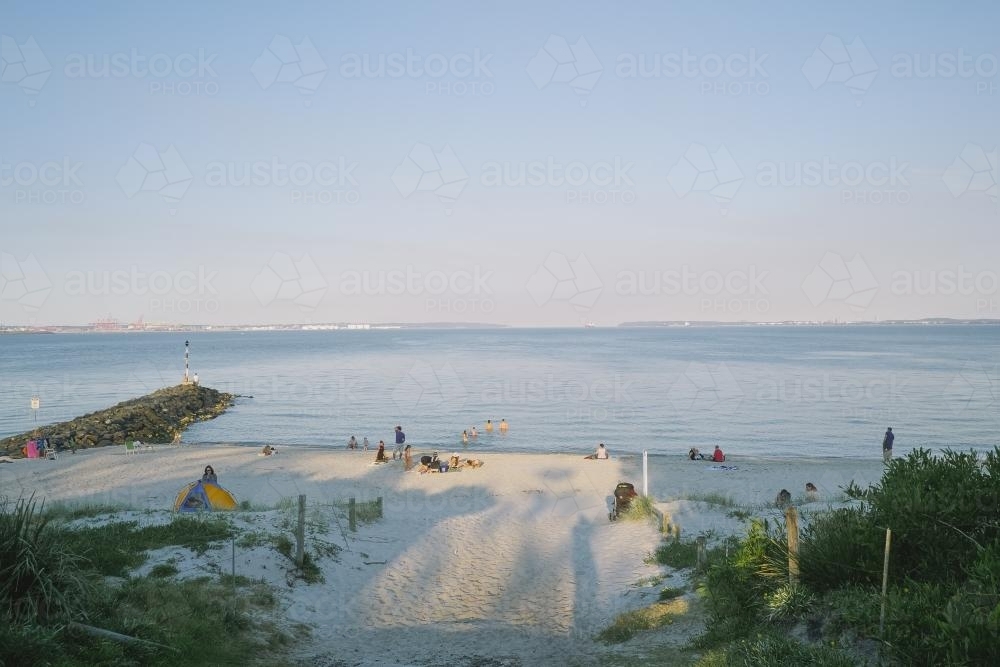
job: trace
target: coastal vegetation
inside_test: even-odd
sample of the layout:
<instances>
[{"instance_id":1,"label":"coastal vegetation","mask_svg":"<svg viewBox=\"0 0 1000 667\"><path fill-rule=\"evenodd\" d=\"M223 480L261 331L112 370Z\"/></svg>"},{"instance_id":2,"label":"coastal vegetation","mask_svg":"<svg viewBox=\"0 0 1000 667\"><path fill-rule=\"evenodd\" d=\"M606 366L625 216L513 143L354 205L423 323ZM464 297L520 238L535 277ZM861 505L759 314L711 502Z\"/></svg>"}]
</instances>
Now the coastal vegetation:
<instances>
[{"instance_id":1,"label":"coastal vegetation","mask_svg":"<svg viewBox=\"0 0 1000 667\"><path fill-rule=\"evenodd\" d=\"M293 638L269 624L258 624L256 613L272 609L277 602L268 585L241 577L203 576L182 580L173 578L178 568L170 562L156 564L147 576L133 576L134 569L146 561L150 551L170 546L182 547L197 553L220 546L234 534L228 521L214 517L178 517L165 524L141 527L135 522L95 522L99 525L70 527L66 521L93 515L94 507L77 516L63 507L49 515L32 499L0 500L0 664L10 666L52 664L70 666L100 664L174 665L181 661L189 665L258 664L282 665L280 655ZM133 638L129 641L96 635L94 628Z\"/></svg>"},{"instance_id":2,"label":"coastal vegetation","mask_svg":"<svg viewBox=\"0 0 1000 667\"><path fill-rule=\"evenodd\" d=\"M646 630L672 624L685 616L704 626L697 638L674 646L684 652L673 661L707 667L820 665L826 667L862 665L961 665L1000 664L1000 447L984 454L946 450L938 456L921 449L888 463L881 480L864 489L851 483L845 491L848 505L812 515L790 554L786 521L753 519L743 538L729 537L709 548L702 542L667 538L649 559L686 577L684 587L666 586L657 603L622 615L598 637L607 642L625 642ZM686 608L667 615L663 601L687 601ZM646 635L655 642L658 631L654 630Z\"/></svg>"}]
</instances>

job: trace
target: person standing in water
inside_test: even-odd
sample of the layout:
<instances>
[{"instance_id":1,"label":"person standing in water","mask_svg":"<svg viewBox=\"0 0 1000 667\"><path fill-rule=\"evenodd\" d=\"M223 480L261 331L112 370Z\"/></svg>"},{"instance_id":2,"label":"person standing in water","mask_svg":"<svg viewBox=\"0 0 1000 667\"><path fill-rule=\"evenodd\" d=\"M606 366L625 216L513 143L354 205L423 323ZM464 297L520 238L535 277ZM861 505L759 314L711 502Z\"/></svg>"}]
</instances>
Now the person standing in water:
<instances>
[{"instance_id":1,"label":"person standing in water","mask_svg":"<svg viewBox=\"0 0 1000 667\"><path fill-rule=\"evenodd\" d=\"M499 431L502 433L506 433L508 430L509 426L503 418L499 426Z\"/></svg>"},{"instance_id":2,"label":"person standing in water","mask_svg":"<svg viewBox=\"0 0 1000 667\"><path fill-rule=\"evenodd\" d=\"M461 437L463 444L467 445L469 441L469 436L467 431L463 430Z\"/></svg>"},{"instance_id":3,"label":"person standing in water","mask_svg":"<svg viewBox=\"0 0 1000 667\"><path fill-rule=\"evenodd\" d=\"M492 422L489 418L486 422L485 427L485 431L488 432L492 432L493 430L493 426Z\"/></svg>"},{"instance_id":4,"label":"person standing in water","mask_svg":"<svg viewBox=\"0 0 1000 667\"><path fill-rule=\"evenodd\" d=\"M883 456L883 460L886 464L890 461L892 454L892 450L894 439L894 435L892 431L892 427L888 427L884 435L882 444Z\"/></svg>"},{"instance_id":5,"label":"person standing in water","mask_svg":"<svg viewBox=\"0 0 1000 667\"><path fill-rule=\"evenodd\" d=\"M474 439L478 437L478 433L474 425L473 427L472 425L470 434L473 439Z\"/></svg>"}]
</instances>

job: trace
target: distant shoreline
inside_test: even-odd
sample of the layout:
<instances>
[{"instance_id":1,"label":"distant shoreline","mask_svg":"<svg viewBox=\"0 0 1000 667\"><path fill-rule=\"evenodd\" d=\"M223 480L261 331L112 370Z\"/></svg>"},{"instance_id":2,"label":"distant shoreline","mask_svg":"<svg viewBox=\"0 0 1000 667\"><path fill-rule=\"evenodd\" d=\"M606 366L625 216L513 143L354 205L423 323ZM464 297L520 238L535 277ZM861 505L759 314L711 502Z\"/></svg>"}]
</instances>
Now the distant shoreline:
<instances>
[{"instance_id":1,"label":"distant shoreline","mask_svg":"<svg viewBox=\"0 0 1000 667\"><path fill-rule=\"evenodd\" d=\"M633 321L604 325L593 324L574 326L527 326L486 323L384 323L359 326L344 324L297 324L279 325L259 324L237 325L166 325L162 327L128 328L103 328L84 325L53 325L41 327L13 326L0 327L0 335L76 334L87 333L114 334L170 333L212 333L307 332L320 333L356 331L415 330L563 330L736 327L823 327L920 326L1000 326L1000 319L990 318L967 319L945 318L924 318L912 320L852 321L744 321L734 322L705 320L671 321Z\"/></svg>"}]
</instances>

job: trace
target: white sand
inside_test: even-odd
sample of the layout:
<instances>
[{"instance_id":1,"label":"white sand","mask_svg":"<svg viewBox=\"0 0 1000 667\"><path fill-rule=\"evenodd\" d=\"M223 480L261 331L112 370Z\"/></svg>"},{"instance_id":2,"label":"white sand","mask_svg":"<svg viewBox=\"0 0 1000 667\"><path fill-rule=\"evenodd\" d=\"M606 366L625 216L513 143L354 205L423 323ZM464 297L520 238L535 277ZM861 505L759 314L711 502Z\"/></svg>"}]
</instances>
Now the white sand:
<instances>
[{"instance_id":1,"label":"white sand","mask_svg":"<svg viewBox=\"0 0 1000 667\"><path fill-rule=\"evenodd\" d=\"M325 583L311 584L290 580L287 561L270 546L237 549L237 574L267 580L283 590L275 621L284 627L301 622L312 627L311 640L298 651L307 664L332 664L338 659L353 665L461 664L463 657L479 656L531 665L593 664L601 653L617 650L593 642L593 636L624 611L651 603L659 589L635 587L638 581L661 573L661 568L642 562L661 540L653 523L608 522L608 504L617 481L626 480L643 487L638 457L589 462L580 455L543 455L466 452L485 461L485 467L441 474L404 473L401 463L371 465L374 453L282 448L274 457L259 457L255 448L228 446L183 446L125 457L120 447L61 454L57 461L23 460L0 465L0 487L7 496L31 495L72 504L107 504L139 510L168 510L179 488L198 477L206 463L215 467L221 485L255 506L275 506L280 500L306 493L310 510L310 548L329 542L343 549L337 557L320 557ZM745 524L723 508L683 498L720 493L763 514L778 512L765 507L782 487L801 497L807 480L819 486L821 501L835 498L851 479L865 485L881 476L881 462L809 459L729 461L738 470L713 470L708 462L650 456L650 492L687 538L709 531L715 536L741 532ZM362 501L383 497L385 517L351 534L341 512L329 506L353 496ZM195 559L169 548L146 565L171 557L181 563L181 575L230 571L228 548ZM245 530L282 531L294 511L238 512L237 525ZM146 521L169 520L167 512L145 513Z\"/></svg>"}]
</instances>

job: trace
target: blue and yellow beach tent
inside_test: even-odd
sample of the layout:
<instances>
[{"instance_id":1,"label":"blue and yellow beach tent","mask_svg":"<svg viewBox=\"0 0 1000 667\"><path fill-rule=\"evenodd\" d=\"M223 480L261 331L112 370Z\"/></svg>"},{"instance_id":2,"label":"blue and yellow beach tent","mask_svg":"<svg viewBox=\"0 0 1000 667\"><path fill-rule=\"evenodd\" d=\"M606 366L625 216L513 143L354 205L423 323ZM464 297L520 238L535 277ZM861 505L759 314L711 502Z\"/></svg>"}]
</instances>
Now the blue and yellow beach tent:
<instances>
[{"instance_id":1,"label":"blue and yellow beach tent","mask_svg":"<svg viewBox=\"0 0 1000 667\"><path fill-rule=\"evenodd\" d=\"M174 511L180 512L217 511L236 510L237 502L234 496L227 490L215 484L196 481L188 485L178 493L174 507Z\"/></svg>"}]
</instances>

